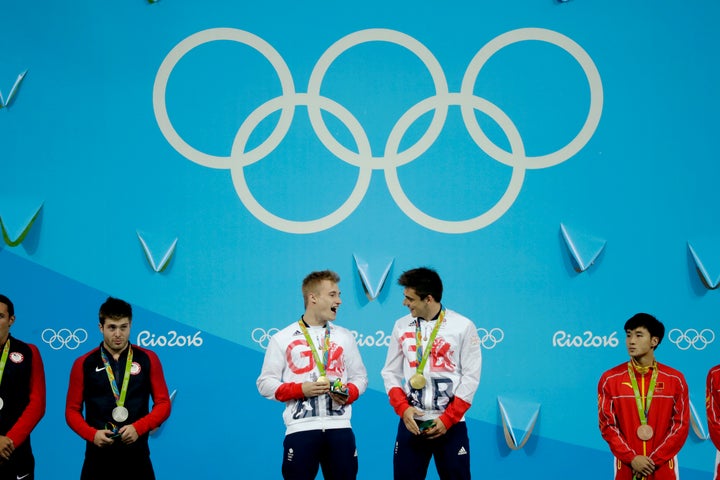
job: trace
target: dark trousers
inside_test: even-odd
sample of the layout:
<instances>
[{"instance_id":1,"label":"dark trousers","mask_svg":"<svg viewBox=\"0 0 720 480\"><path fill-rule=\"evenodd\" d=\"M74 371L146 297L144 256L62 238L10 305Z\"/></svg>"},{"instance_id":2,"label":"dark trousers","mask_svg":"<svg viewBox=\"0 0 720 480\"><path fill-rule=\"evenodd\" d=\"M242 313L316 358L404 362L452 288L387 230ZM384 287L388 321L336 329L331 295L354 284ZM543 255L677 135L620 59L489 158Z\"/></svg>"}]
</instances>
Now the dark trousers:
<instances>
[{"instance_id":1,"label":"dark trousers","mask_svg":"<svg viewBox=\"0 0 720 480\"><path fill-rule=\"evenodd\" d=\"M434 458L437 471L441 480L467 480L471 479L470 468L470 455L469 440L465 422L460 422L449 429L445 435L435 439L428 439L420 435L416 436L409 432L401 419L399 423L393 459L394 480L425 479L431 458Z\"/></svg>"},{"instance_id":2,"label":"dark trousers","mask_svg":"<svg viewBox=\"0 0 720 480\"><path fill-rule=\"evenodd\" d=\"M138 450L118 445L114 445L103 448L99 448L93 445L88 445L81 474L81 480L155 480L155 476L147 447Z\"/></svg>"},{"instance_id":3,"label":"dark trousers","mask_svg":"<svg viewBox=\"0 0 720 480\"><path fill-rule=\"evenodd\" d=\"M35 462L31 447L28 439L27 441L14 450L8 461L0 464L0 480L34 480L34 476Z\"/></svg>"},{"instance_id":4,"label":"dark trousers","mask_svg":"<svg viewBox=\"0 0 720 480\"><path fill-rule=\"evenodd\" d=\"M353 431L349 428L317 430L298 432L286 436L283 443L284 453L282 468L282 475L285 480L314 480L321 466L323 477L327 480L355 480L358 470L358 462L355 438Z\"/></svg>"}]
</instances>

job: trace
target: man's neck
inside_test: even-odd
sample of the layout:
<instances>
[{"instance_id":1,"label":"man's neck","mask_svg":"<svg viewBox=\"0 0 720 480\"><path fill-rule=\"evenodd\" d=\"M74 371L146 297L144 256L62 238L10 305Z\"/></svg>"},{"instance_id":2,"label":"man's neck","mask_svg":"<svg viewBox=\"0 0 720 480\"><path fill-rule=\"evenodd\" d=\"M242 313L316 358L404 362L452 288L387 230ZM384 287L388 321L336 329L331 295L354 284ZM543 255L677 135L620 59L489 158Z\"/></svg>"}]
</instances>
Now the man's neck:
<instances>
[{"instance_id":1,"label":"man's neck","mask_svg":"<svg viewBox=\"0 0 720 480\"><path fill-rule=\"evenodd\" d=\"M655 362L654 353L652 350L644 355L636 357L632 357L632 360L635 365L642 368L645 368L653 366Z\"/></svg>"},{"instance_id":2,"label":"man's neck","mask_svg":"<svg viewBox=\"0 0 720 480\"><path fill-rule=\"evenodd\" d=\"M430 321L438 317L439 314L442 308L442 304L438 302L433 304L429 305L428 316L430 318L426 318L425 320Z\"/></svg>"},{"instance_id":3,"label":"man's neck","mask_svg":"<svg viewBox=\"0 0 720 480\"><path fill-rule=\"evenodd\" d=\"M307 311L302 315L302 320L309 326L314 327L321 326L325 326L326 322L318 318L312 313Z\"/></svg>"}]
</instances>

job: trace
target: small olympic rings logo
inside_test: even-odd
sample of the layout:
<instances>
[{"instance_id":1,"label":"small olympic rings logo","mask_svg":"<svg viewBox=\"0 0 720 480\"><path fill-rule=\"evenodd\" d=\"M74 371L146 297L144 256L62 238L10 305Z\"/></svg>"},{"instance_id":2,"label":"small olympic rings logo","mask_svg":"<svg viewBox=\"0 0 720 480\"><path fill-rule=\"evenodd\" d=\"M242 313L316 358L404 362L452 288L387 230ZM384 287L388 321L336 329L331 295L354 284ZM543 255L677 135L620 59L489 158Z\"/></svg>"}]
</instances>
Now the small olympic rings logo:
<instances>
[{"instance_id":1,"label":"small olympic rings logo","mask_svg":"<svg viewBox=\"0 0 720 480\"><path fill-rule=\"evenodd\" d=\"M51 328L46 328L41 335L42 340L55 350L59 350L64 347L74 350L87 340L88 334L86 330L82 328L78 328L73 331L67 328L62 328L57 331Z\"/></svg>"},{"instance_id":2,"label":"small olympic rings logo","mask_svg":"<svg viewBox=\"0 0 720 480\"><path fill-rule=\"evenodd\" d=\"M329 47L317 61L311 72L306 93L296 91L291 72L283 57L265 40L247 31L229 28L211 28L191 35L180 42L169 52L158 69L153 88L153 108L160 131L171 146L185 158L205 167L230 170L237 195L250 213L271 228L289 233L308 234L326 230L340 223L356 210L369 188L373 171L383 171L388 190L398 207L417 224L442 233L468 233L488 226L504 215L519 196L527 170L552 167L566 161L580 151L593 136L599 123L603 107L603 87L598 69L586 51L572 39L552 30L537 28L520 28L497 36L477 51L466 69L458 92L450 91L444 70L432 52L415 38L398 31L387 29L365 29L344 36ZM527 155L525 143L516 125L500 107L475 94L475 87L481 70L494 54L506 47L523 41L539 41L554 45L571 55L582 69L590 88L589 108L584 123L569 142L555 151L536 156ZM242 122L233 140L229 155L219 156L198 150L187 142L171 123L166 98L170 76L182 58L196 48L218 41L229 41L247 45L262 55L272 66L278 78L281 94L258 105ZM344 202L334 211L321 218L304 221L289 220L267 210L251 192L244 169L270 155L286 137L297 109L306 106L311 126L322 145L337 158L358 169L356 184ZM429 215L411 202L400 183L398 168L419 158L433 146L445 127L449 107L459 107L466 131L477 146L490 157L512 169L506 190L495 204L478 216L462 220L444 220ZM399 46L414 54L428 71L434 92L401 114L386 139L381 156L373 156L368 130L348 108L321 93L325 76L339 57L351 48L374 42L382 42ZM509 143L508 150L494 143L478 123L476 111L487 115L500 127ZM264 120L279 111L279 119L269 136L257 146L249 147L251 135ZM348 148L335 137L326 124L323 112L333 116L343 125L354 141L354 148ZM427 129L414 144L401 148L402 141L414 123L430 111L432 118Z\"/></svg>"},{"instance_id":3,"label":"small olympic rings logo","mask_svg":"<svg viewBox=\"0 0 720 480\"><path fill-rule=\"evenodd\" d=\"M669 331L668 336L669 341L676 345L681 350L687 350L692 347L696 350L703 350L711 343L715 341L715 333L710 329L704 329L700 331L692 328L683 332L681 329L673 329Z\"/></svg>"},{"instance_id":4,"label":"small olympic rings logo","mask_svg":"<svg viewBox=\"0 0 720 480\"><path fill-rule=\"evenodd\" d=\"M260 327L253 329L251 336L254 342L258 343L263 349L267 349L271 337L279 331L279 329L274 327L267 330Z\"/></svg>"},{"instance_id":5,"label":"small olympic rings logo","mask_svg":"<svg viewBox=\"0 0 720 480\"><path fill-rule=\"evenodd\" d=\"M494 348L497 344L503 341L504 337L504 333L502 329L498 328L493 328L489 331L484 328L478 328L477 330L480 340L482 347L486 349L490 349Z\"/></svg>"}]
</instances>

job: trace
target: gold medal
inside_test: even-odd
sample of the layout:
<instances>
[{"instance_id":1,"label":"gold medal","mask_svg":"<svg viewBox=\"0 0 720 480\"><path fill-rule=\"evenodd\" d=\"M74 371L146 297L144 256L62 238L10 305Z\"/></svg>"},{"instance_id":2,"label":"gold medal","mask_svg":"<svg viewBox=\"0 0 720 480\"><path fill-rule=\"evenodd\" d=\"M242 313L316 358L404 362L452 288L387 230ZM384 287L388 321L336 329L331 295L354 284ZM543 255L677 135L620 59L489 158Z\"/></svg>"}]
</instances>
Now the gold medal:
<instances>
[{"instance_id":1,"label":"gold medal","mask_svg":"<svg viewBox=\"0 0 720 480\"><path fill-rule=\"evenodd\" d=\"M644 441L646 441L650 440L653 436L654 432L653 433L653 429L650 425L645 424L641 425L637 428L637 434L638 438Z\"/></svg>"},{"instance_id":2,"label":"gold medal","mask_svg":"<svg viewBox=\"0 0 720 480\"><path fill-rule=\"evenodd\" d=\"M330 383L328 379L325 375L321 375L323 376L319 376L316 382L319 383L330 384Z\"/></svg>"},{"instance_id":3,"label":"gold medal","mask_svg":"<svg viewBox=\"0 0 720 480\"><path fill-rule=\"evenodd\" d=\"M417 374L412 375L409 381L410 384L413 389L418 390L422 389L426 384L426 380L424 376L419 373L415 373Z\"/></svg>"}]
</instances>

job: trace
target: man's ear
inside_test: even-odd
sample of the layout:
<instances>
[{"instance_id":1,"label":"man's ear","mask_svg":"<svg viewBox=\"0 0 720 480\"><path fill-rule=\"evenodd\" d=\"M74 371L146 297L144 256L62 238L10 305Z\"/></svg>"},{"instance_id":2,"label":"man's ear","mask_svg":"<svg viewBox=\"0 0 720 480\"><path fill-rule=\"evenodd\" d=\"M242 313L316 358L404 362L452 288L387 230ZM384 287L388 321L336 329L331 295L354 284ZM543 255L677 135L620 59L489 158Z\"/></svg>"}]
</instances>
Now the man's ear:
<instances>
[{"instance_id":1,"label":"man's ear","mask_svg":"<svg viewBox=\"0 0 720 480\"><path fill-rule=\"evenodd\" d=\"M659 337L651 337L651 345L654 349L659 343Z\"/></svg>"}]
</instances>

